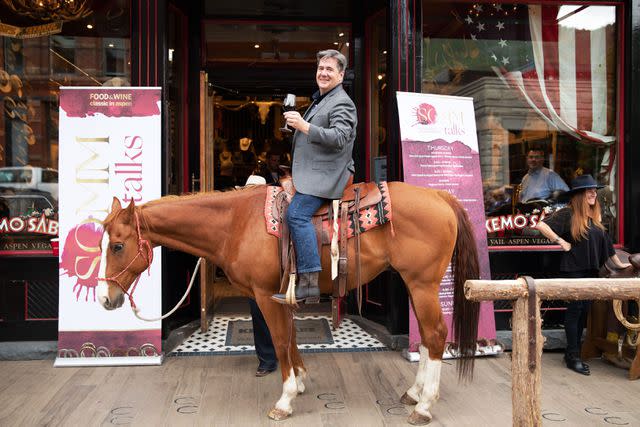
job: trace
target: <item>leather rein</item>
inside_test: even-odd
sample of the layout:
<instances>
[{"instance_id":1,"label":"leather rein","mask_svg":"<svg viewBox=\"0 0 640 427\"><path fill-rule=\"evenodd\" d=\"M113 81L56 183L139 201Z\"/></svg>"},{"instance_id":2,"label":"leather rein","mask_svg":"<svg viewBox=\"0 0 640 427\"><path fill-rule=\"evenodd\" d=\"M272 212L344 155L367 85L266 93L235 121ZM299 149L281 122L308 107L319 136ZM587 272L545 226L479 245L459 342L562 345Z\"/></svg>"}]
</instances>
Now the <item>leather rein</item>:
<instances>
[{"instance_id":1,"label":"leather rein","mask_svg":"<svg viewBox=\"0 0 640 427\"><path fill-rule=\"evenodd\" d=\"M100 280L115 283L121 290L124 294L128 296L131 306L134 310L137 308L133 299L133 294L142 274L140 272L137 276L132 286L128 292L118 279L123 274L128 271L131 265L136 261L139 256L143 257L147 263L145 270L147 269L149 276L151 272L149 268L151 266L153 259L153 251L148 240L142 238L140 228L140 222L138 212L134 210L134 212L138 242L138 251L131 261L117 274L113 276L104 278L97 278ZM145 253L145 248L146 250L146 256Z\"/></svg>"}]
</instances>

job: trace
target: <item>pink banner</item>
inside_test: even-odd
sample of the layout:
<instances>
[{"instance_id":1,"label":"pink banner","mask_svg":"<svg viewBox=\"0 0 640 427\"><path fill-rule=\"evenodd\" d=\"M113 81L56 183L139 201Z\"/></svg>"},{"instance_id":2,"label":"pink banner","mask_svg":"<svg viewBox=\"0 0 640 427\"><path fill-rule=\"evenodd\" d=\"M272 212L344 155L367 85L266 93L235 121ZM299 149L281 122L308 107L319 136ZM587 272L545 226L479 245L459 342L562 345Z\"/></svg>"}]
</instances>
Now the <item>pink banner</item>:
<instances>
[{"instance_id":1,"label":"pink banner","mask_svg":"<svg viewBox=\"0 0 640 427\"><path fill-rule=\"evenodd\" d=\"M490 279L490 274L481 177L473 100L469 98L397 92L401 134L404 181L413 185L433 188L446 191L457 197L467 211L474 228L482 279ZM448 341L452 338L453 290L453 277L450 266L441 282L440 297L441 305L449 331ZM495 323L492 303L482 303L478 338L485 339L495 339ZM414 314L410 306L410 351L416 351L421 340Z\"/></svg>"}]
</instances>

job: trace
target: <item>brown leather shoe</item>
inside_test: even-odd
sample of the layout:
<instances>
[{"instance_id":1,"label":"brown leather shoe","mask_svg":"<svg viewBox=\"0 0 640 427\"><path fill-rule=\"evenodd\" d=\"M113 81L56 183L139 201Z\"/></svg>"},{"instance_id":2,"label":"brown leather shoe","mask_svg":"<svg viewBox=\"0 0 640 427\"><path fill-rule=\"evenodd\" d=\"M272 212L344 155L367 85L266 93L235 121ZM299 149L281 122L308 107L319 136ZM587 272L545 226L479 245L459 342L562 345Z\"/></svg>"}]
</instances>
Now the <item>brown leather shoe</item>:
<instances>
[{"instance_id":1,"label":"brown leather shoe","mask_svg":"<svg viewBox=\"0 0 640 427\"><path fill-rule=\"evenodd\" d=\"M271 369L271 370L259 368L256 371L255 376L258 377L263 377L270 374L270 373L274 372L277 368Z\"/></svg>"}]
</instances>

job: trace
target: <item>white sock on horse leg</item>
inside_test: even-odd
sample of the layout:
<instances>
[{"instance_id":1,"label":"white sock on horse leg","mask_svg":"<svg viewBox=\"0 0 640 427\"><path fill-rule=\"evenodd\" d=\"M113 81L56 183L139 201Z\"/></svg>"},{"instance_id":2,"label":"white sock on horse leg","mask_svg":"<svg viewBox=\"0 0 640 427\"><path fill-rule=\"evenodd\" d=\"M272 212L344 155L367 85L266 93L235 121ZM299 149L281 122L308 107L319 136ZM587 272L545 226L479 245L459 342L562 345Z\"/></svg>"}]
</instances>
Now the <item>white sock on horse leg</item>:
<instances>
[{"instance_id":1,"label":"white sock on horse leg","mask_svg":"<svg viewBox=\"0 0 640 427\"><path fill-rule=\"evenodd\" d=\"M420 357L418 369L414 383L410 389L406 393L407 395L417 402L419 400L424 386L425 374L426 357L423 356L423 348L428 356L428 351L421 343L419 346Z\"/></svg>"},{"instance_id":2,"label":"white sock on horse leg","mask_svg":"<svg viewBox=\"0 0 640 427\"><path fill-rule=\"evenodd\" d=\"M298 393L298 386L295 374L293 368L291 368L289 374L288 378L283 382L283 392L280 399L278 401L275 406L275 408L283 411L288 414L292 413L291 403Z\"/></svg>"},{"instance_id":3,"label":"white sock on horse leg","mask_svg":"<svg viewBox=\"0 0 640 427\"><path fill-rule=\"evenodd\" d=\"M439 386L441 373L442 361L429 358L429 352L427 348L420 346L420 357L425 359L426 363L424 371L424 385L418 402L415 408L415 411L422 415L431 418L430 409L432 405L439 397Z\"/></svg>"}]
</instances>

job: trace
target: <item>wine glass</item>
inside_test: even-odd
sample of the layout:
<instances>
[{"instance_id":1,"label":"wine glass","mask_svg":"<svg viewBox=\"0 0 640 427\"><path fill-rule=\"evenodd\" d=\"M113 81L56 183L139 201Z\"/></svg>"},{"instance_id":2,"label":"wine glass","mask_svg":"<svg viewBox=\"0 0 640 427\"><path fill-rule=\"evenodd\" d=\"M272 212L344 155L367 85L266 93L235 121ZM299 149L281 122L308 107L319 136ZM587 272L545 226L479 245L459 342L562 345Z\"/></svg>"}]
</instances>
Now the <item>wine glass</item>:
<instances>
[{"instance_id":1,"label":"wine glass","mask_svg":"<svg viewBox=\"0 0 640 427\"><path fill-rule=\"evenodd\" d=\"M288 93L285 98L283 102L283 110L286 111L291 111L295 110L296 102L296 97L294 94ZM286 133L291 133L292 131L285 123L284 127L280 128L280 131Z\"/></svg>"}]
</instances>

